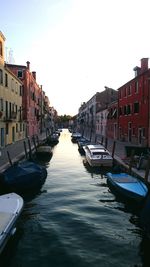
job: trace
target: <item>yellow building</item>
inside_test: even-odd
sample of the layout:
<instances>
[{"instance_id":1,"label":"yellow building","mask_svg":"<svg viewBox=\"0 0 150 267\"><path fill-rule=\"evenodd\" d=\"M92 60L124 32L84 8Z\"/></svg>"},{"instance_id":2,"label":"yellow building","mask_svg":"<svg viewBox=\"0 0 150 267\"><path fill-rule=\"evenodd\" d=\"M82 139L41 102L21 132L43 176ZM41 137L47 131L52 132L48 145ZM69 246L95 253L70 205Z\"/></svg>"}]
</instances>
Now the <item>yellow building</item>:
<instances>
[{"instance_id":1,"label":"yellow building","mask_svg":"<svg viewBox=\"0 0 150 267\"><path fill-rule=\"evenodd\" d=\"M25 127L24 123L22 119L22 82L5 66L4 55L4 51L5 47L4 45L5 41L5 37L0 30L0 147L3 147L7 145L20 140L24 138L25 136Z\"/></svg>"}]
</instances>

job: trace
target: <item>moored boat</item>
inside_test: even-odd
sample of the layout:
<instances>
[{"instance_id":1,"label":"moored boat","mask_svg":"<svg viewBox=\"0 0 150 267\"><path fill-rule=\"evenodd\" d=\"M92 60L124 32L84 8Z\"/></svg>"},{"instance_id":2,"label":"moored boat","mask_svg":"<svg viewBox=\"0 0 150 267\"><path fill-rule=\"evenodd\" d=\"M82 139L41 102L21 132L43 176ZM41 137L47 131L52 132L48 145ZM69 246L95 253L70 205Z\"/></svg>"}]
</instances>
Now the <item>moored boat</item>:
<instances>
[{"instance_id":1,"label":"moored boat","mask_svg":"<svg viewBox=\"0 0 150 267\"><path fill-rule=\"evenodd\" d=\"M100 167L98 166L105 167L112 167L113 163L113 159L109 151L101 145L87 145L83 147L83 148L85 152L85 156L88 163L93 167Z\"/></svg>"},{"instance_id":2,"label":"moored boat","mask_svg":"<svg viewBox=\"0 0 150 267\"><path fill-rule=\"evenodd\" d=\"M50 157L52 156L52 150L51 146L45 145L42 146L42 145L38 147L37 146L36 155L39 157L47 157L45 158Z\"/></svg>"},{"instance_id":3,"label":"moored boat","mask_svg":"<svg viewBox=\"0 0 150 267\"><path fill-rule=\"evenodd\" d=\"M11 192L18 192L18 193L32 190L36 190L37 188L41 187L45 180L47 176L47 171L45 167L33 162L29 161L25 161L14 164L4 171L0 176L0 187L2 191Z\"/></svg>"},{"instance_id":4,"label":"moored boat","mask_svg":"<svg viewBox=\"0 0 150 267\"><path fill-rule=\"evenodd\" d=\"M24 203L23 198L15 193L8 193L10 194L1 195L0 198L0 253L2 252L10 238L15 234L16 230L16 223L22 211Z\"/></svg>"},{"instance_id":5,"label":"moored boat","mask_svg":"<svg viewBox=\"0 0 150 267\"><path fill-rule=\"evenodd\" d=\"M148 193L148 188L146 184L138 178L133 176L126 173L113 173L109 172L105 175L107 175L107 181L108 185L113 193L117 195L125 200L133 200L137 202L141 202L142 201L147 197Z\"/></svg>"},{"instance_id":6,"label":"moored boat","mask_svg":"<svg viewBox=\"0 0 150 267\"><path fill-rule=\"evenodd\" d=\"M79 132L73 132L71 136L71 138L72 142L76 143L82 136Z\"/></svg>"}]
</instances>

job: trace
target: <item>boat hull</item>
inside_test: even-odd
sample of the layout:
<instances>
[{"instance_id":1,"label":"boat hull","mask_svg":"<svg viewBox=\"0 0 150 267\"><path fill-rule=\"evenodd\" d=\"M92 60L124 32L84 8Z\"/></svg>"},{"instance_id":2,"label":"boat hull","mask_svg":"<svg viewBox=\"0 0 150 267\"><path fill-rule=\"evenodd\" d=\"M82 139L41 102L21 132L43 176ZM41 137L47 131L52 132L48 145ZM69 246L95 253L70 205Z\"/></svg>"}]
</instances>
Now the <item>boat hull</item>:
<instances>
[{"instance_id":1,"label":"boat hull","mask_svg":"<svg viewBox=\"0 0 150 267\"><path fill-rule=\"evenodd\" d=\"M6 192L15 192L20 193L28 191L35 190L43 185L47 176L47 172L46 168L40 165L33 162L28 161L24 161L10 167L6 170L5 170L1 176L0 182L0 186L3 191Z\"/></svg>"},{"instance_id":2,"label":"boat hull","mask_svg":"<svg viewBox=\"0 0 150 267\"><path fill-rule=\"evenodd\" d=\"M118 196L124 199L125 200L130 200L138 202L142 202L146 197L148 193L148 189L145 183L144 183L140 180L137 178L132 176L125 173L115 174L111 173L107 173L107 181L108 185L113 193Z\"/></svg>"},{"instance_id":3,"label":"boat hull","mask_svg":"<svg viewBox=\"0 0 150 267\"><path fill-rule=\"evenodd\" d=\"M1 195L0 198L0 253L2 252L12 235L14 235L14 234L16 230L16 223L22 211L24 204L22 197L21 197L15 193L8 193L10 194Z\"/></svg>"},{"instance_id":4,"label":"boat hull","mask_svg":"<svg viewBox=\"0 0 150 267\"><path fill-rule=\"evenodd\" d=\"M85 152L86 159L90 166L95 167L112 167L113 163L113 159L108 150L106 149L101 145L86 145L88 146L84 146L83 148Z\"/></svg>"}]
</instances>

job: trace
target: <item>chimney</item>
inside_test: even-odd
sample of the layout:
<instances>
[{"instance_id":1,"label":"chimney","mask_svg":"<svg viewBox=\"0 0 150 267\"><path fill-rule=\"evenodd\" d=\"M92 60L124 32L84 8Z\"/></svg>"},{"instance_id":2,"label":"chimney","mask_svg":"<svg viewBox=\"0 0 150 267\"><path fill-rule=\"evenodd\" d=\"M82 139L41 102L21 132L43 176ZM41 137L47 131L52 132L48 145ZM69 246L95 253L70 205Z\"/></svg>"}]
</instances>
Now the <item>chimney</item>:
<instances>
[{"instance_id":1,"label":"chimney","mask_svg":"<svg viewBox=\"0 0 150 267\"><path fill-rule=\"evenodd\" d=\"M27 69L30 70L30 62L28 61L26 63L27 65Z\"/></svg>"},{"instance_id":2,"label":"chimney","mask_svg":"<svg viewBox=\"0 0 150 267\"><path fill-rule=\"evenodd\" d=\"M142 58L141 61L141 73L142 73L148 70L148 58Z\"/></svg>"},{"instance_id":3,"label":"chimney","mask_svg":"<svg viewBox=\"0 0 150 267\"><path fill-rule=\"evenodd\" d=\"M138 77L136 76L140 75L141 71L141 68L137 66L133 69L135 73L135 77Z\"/></svg>"},{"instance_id":4,"label":"chimney","mask_svg":"<svg viewBox=\"0 0 150 267\"><path fill-rule=\"evenodd\" d=\"M36 82L36 72L34 71L33 70L32 74Z\"/></svg>"}]
</instances>

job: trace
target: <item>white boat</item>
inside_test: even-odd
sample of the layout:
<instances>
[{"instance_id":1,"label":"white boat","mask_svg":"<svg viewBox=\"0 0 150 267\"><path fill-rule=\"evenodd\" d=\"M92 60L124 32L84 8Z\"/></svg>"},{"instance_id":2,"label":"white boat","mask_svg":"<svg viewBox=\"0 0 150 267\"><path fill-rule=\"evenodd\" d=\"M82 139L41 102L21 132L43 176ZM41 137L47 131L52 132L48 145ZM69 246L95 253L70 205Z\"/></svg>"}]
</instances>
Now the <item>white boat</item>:
<instances>
[{"instance_id":1,"label":"white boat","mask_svg":"<svg viewBox=\"0 0 150 267\"><path fill-rule=\"evenodd\" d=\"M24 202L22 197L15 193L8 193L10 194L1 195L0 198L0 253L2 252L7 243L10 238L10 237L14 235L16 231L16 224L17 220L21 213L23 208Z\"/></svg>"},{"instance_id":2,"label":"white boat","mask_svg":"<svg viewBox=\"0 0 150 267\"><path fill-rule=\"evenodd\" d=\"M100 145L86 145L88 146L84 146L83 148L85 152L86 159L90 166L95 167L101 166L102 167L111 167L113 164L113 159L110 153L104 146Z\"/></svg>"}]
</instances>

